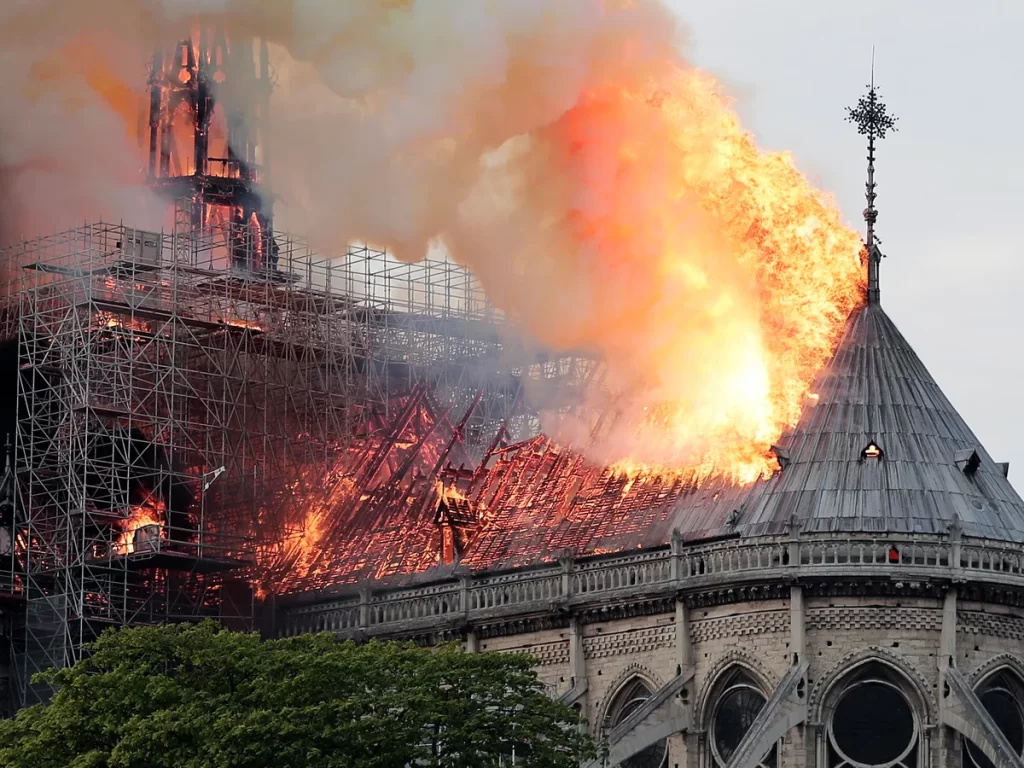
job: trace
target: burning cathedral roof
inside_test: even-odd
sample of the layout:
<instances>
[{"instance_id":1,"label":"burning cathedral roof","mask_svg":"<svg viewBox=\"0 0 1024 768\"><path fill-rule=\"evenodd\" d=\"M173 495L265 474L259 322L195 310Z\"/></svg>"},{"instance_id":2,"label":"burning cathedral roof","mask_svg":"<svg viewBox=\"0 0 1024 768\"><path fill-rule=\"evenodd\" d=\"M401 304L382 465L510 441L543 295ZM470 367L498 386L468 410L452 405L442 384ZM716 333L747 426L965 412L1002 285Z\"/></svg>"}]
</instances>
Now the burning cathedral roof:
<instances>
[{"instance_id":1,"label":"burning cathedral roof","mask_svg":"<svg viewBox=\"0 0 1024 768\"><path fill-rule=\"evenodd\" d=\"M804 532L942 534L958 519L965 535L1017 542L1024 541L1024 503L1007 480L1007 467L991 459L878 302L868 302L853 312L832 361L821 372L796 426L780 439L775 451L782 469L768 479L741 487L717 478L699 484L693 476L628 478L588 464L581 456L558 449L542 436L501 450L485 470L466 470L442 488L424 473L409 481L399 496L390 491L382 507L371 491L339 535L319 542L322 554L314 568L294 570L278 587L283 591L318 591L372 578L398 582L443 577L458 568L475 571L514 569L552 561L566 555L581 557L668 545L675 530L687 541L780 534L795 520Z\"/></svg>"},{"instance_id":2,"label":"burning cathedral roof","mask_svg":"<svg viewBox=\"0 0 1024 768\"><path fill-rule=\"evenodd\" d=\"M320 505L331 524L317 526L316 537L301 548L317 555L286 557L272 586L278 592L319 592L372 579L397 583L454 576L457 571L498 571L527 567L569 556L576 558L665 546L677 535L690 542L783 534L793 526L818 534L919 535L943 534L956 525L966 536L1024 543L1024 503L1007 480L1008 466L992 460L879 304L878 274L881 257L875 232L874 143L896 127L872 84L848 117L868 139L866 297L851 313L830 360L817 375L797 421L773 447L779 471L748 484L692 472L628 475L595 465L541 436L510 446L494 446L479 467L428 461L416 447L406 458L394 457L389 471L382 460L364 458L341 473L358 479L346 499ZM429 441L446 449L431 455L444 456L459 443L460 430L430 415ZM385 443L424 446L427 437L395 434Z\"/></svg>"}]
</instances>

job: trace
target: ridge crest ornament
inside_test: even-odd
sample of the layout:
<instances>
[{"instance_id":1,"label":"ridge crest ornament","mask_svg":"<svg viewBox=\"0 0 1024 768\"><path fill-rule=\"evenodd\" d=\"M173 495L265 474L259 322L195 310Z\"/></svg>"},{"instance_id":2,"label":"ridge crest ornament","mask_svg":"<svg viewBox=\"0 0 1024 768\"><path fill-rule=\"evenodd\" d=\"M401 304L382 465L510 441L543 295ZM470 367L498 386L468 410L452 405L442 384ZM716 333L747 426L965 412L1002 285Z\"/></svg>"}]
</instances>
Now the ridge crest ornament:
<instances>
[{"instance_id":1,"label":"ridge crest ornament","mask_svg":"<svg viewBox=\"0 0 1024 768\"><path fill-rule=\"evenodd\" d=\"M868 207L862 212L867 226L865 241L865 256L868 268L868 302L874 304L880 302L879 279L879 266L883 255L878 246L882 243L875 233L874 228L878 213L875 203L877 196L874 178L875 141L884 139L888 132L896 132L898 117L889 113L886 106L879 96L879 90L874 81L874 49L872 49L871 79L867 89L867 94L860 97L855 107L846 107L846 121L855 124L859 134L868 137L868 164L866 190L865 195Z\"/></svg>"}]
</instances>

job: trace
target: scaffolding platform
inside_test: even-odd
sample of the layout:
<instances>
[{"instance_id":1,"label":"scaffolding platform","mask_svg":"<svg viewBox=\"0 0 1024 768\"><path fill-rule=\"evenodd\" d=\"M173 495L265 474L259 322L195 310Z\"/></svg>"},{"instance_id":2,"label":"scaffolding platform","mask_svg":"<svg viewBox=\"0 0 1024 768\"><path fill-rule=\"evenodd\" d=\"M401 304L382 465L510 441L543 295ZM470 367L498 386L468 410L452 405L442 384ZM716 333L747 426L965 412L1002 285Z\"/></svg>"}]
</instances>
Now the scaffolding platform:
<instances>
[{"instance_id":1,"label":"scaffolding platform","mask_svg":"<svg viewBox=\"0 0 1024 768\"><path fill-rule=\"evenodd\" d=\"M156 569L202 574L208 574L252 568L256 563L255 557L245 559L199 555L186 552L177 552L169 548L157 551L136 553L116 556L107 560L112 566L122 564L129 570Z\"/></svg>"}]
</instances>

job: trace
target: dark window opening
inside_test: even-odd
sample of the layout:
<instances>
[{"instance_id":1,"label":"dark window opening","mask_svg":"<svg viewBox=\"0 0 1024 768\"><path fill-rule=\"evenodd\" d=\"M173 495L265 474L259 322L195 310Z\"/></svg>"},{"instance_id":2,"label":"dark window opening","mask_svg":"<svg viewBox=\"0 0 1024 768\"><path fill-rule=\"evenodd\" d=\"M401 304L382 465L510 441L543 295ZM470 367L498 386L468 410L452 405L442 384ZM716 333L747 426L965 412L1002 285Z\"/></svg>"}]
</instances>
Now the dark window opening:
<instances>
[{"instance_id":1,"label":"dark window opening","mask_svg":"<svg viewBox=\"0 0 1024 768\"><path fill-rule=\"evenodd\" d=\"M838 768L852 764L874 768L913 768L917 766L917 752L918 730L915 716L907 699L895 685L883 679L862 679L845 690L835 707L829 725L829 768Z\"/></svg>"},{"instance_id":2,"label":"dark window opening","mask_svg":"<svg viewBox=\"0 0 1024 768\"><path fill-rule=\"evenodd\" d=\"M726 766L750 729L766 702L766 698L749 677L738 671L719 686L721 691L714 709L711 726L711 744L715 767L723 768ZM759 768L776 768L778 756L777 744L773 746L759 764Z\"/></svg>"}]
</instances>

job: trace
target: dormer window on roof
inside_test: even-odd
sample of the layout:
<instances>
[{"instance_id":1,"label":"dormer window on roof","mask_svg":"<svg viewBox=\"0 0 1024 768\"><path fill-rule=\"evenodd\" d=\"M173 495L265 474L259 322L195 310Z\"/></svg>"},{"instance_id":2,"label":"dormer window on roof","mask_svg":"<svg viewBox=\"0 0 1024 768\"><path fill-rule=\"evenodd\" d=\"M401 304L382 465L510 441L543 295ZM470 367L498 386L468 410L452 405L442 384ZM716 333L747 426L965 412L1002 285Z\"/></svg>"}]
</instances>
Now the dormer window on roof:
<instances>
[{"instance_id":1,"label":"dormer window on roof","mask_svg":"<svg viewBox=\"0 0 1024 768\"><path fill-rule=\"evenodd\" d=\"M873 440L862 450L862 459L879 459L883 457L883 451Z\"/></svg>"},{"instance_id":2,"label":"dormer window on roof","mask_svg":"<svg viewBox=\"0 0 1024 768\"><path fill-rule=\"evenodd\" d=\"M964 474L969 476L974 474L980 466L981 459L977 449L972 448L955 451L955 461L956 465Z\"/></svg>"}]
</instances>

